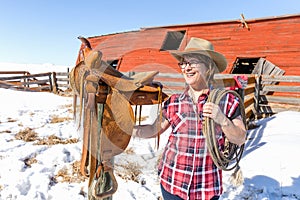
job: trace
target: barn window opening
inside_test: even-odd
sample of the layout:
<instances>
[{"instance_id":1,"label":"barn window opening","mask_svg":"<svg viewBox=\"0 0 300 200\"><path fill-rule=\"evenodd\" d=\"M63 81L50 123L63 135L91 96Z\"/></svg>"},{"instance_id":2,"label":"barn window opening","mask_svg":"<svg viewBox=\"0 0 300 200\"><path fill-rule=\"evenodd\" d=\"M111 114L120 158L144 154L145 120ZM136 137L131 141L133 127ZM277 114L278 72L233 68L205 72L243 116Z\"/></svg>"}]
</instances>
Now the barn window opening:
<instances>
[{"instance_id":1,"label":"barn window opening","mask_svg":"<svg viewBox=\"0 0 300 200\"><path fill-rule=\"evenodd\" d=\"M251 74L257 63L260 58L261 57L244 58L237 57L233 65L233 67L231 73L232 74Z\"/></svg>"},{"instance_id":2,"label":"barn window opening","mask_svg":"<svg viewBox=\"0 0 300 200\"><path fill-rule=\"evenodd\" d=\"M108 60L107 63L115 69L117 69L119 60Z\"/></svg>"},{"instance_id":3,"label":"barn window opening","mask_svg":"<svg viewBox=\"0 0 300 200\"><path fill-rule=\"evenodd\" d=\"M184 30L180 31L171 31L167 32L167 34L161 48L161 50L178 50L183 39L185 35L186 31Z\"/></svg>"}]
</instances>

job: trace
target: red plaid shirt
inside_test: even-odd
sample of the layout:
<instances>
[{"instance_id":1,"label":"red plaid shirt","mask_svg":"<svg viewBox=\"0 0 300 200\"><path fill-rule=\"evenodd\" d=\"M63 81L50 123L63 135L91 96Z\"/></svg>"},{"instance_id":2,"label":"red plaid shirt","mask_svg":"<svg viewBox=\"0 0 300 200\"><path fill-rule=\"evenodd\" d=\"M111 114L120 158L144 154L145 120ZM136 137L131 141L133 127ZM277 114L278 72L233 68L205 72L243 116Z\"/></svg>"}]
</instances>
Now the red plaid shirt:
<instances>
[{"instance_id":1,"label":"red plaid shirt","mask_svg":"<svg viewBox=\"0 0 300 200\"><path fill-rule=\"evenodd\" d=\"M163 109L163 116L171 123L172 131L170 135L158 168L161 183L165 190L184 199L199 200L204 200L209 199L216 195L221 195L222 191L222 170L217 168L209 154L206 144L205 138L202 132L202 118L203 104L207 101L208 93L202 94L198 100L198 104L194 104L191 98L188 94L188 89L182 94L173 94L165 103ZM232 94L228 94L223 102L225 113L230 118L234 113L239 104L237 99ZM217 136L221 149L224 145L224 134L223 134L220 126L216 126L217 132Z\"/></svg>"}]
</instances>

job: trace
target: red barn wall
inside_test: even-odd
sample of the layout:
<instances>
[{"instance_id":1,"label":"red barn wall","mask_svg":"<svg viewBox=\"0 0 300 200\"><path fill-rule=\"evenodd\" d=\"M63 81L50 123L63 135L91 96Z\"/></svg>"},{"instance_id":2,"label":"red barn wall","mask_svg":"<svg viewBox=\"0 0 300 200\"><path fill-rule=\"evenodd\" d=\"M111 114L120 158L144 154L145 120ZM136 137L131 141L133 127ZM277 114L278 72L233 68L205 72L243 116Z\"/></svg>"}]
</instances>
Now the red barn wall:
<instances>
[{"instance_id":1,"label":"red barn wall","mask_svg":"<svg viewBox=\"0 0 300 200\"><path fill-rule=\"evenodd\" d=\"M103 60L112 60L119 59L119 70L124 72L129 71L140 71L144 70L148 71L157 70L161 72L179 72L177 65L177 61L166 51L160 50L168 31L181 30L186 30L185 37L179 49L183 49L191 37L199 37L209 40L213 43L215 50L224 54L228 61L228 67L224 73L230 73L234 62L237 57L263 57L287 72L286 75L300 75L300 15L291 15L289 16L284 16L251 20L245 20L250 29L244 28L239 20L193 24L146 28L141 30L93 37L88 38L93 48L103 51Z\"/></svg>"}]
</instances>

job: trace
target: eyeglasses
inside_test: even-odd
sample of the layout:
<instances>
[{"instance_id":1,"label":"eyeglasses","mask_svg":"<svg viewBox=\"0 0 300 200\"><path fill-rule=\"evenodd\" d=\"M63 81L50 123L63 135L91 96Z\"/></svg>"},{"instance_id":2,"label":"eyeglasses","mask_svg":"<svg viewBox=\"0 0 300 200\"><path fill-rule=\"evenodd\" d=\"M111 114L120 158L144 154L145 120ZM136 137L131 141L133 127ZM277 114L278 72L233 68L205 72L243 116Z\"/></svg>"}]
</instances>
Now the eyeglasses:
<instances>
[{"instance_id":1,"label":"eyeglasses","mask_svg":"<svg viewBox=\"0 0 300 200\"><path fill-rule=\"evenodd\" d=\"M203 63L201 61L193 60L188 62L187 61L183 61L179 63L178 62L178 66L182 69L184 69L188 66L191 66L189 67L194 68L198 66L198 64L199 64Z\"/></svg>"}]
</instances>

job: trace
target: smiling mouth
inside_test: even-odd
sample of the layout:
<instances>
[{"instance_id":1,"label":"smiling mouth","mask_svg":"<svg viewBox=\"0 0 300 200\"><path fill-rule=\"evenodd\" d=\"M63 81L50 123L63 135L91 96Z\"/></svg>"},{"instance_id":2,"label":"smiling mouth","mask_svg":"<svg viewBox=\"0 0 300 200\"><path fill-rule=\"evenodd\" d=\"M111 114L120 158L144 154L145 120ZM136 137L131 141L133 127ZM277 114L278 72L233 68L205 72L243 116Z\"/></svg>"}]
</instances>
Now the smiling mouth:
<instances>
[{"instance_id":1,"label":"smiling mouth","mask_svg":"<svg viewBox=\"0 0 300 200\"><path fill-rule=\"evenodd\" d=\"M194 72L192 73L186 73L186 76L188 77L192 77L197 73Z\"/></svg>"}]
</instances>

